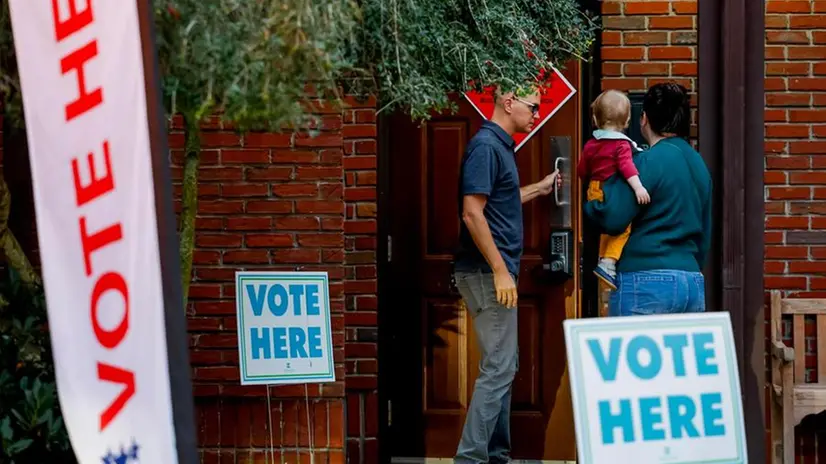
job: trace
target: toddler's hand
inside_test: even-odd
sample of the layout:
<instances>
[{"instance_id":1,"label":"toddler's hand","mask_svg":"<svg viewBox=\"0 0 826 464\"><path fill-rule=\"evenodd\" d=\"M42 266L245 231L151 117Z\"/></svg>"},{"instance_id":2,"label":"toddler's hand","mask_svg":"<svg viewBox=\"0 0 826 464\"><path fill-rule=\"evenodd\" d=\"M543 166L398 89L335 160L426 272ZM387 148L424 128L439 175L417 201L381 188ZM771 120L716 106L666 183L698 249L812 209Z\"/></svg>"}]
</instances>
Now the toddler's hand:
<instances>
[{"instance_id":1,"label":"toddler's hand","mask_svg":"<svg viewBox=\"0 0 826 464\"><path fill-rule=\"evenodd\" d=\"M639 187L639 188L635 190L636 197L639 204L647 204L650 202L650 198L649 194L645 188L643 187Z\"/></svg>"}]
</instances>

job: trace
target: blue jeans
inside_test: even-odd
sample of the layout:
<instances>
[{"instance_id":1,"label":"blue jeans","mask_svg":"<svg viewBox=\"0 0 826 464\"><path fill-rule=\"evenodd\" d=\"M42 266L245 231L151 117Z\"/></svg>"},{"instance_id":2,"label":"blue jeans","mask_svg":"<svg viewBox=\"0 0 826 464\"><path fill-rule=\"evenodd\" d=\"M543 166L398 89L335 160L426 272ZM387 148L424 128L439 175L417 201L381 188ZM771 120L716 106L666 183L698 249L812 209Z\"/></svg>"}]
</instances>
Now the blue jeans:
<instances>
[{"instance_id":1,"label":"blue jeans","mask_svg":"<svg viewBox=\"0 0 826 464\"><path fill-rule=\"evenodd\" d=\"M672 270L653 270L647 271L617 273L617 290L611 293L609 304L609 316L626 316L660 314L692 313L705 311L705 295L704 278L701 273Z\"/></svg>"},{"instance_id":2,"label":"blue jeans","mask_svg":"<svg viewBox=\"0 0 826 464\"><path fill-rule=\"evenodd\" d=\"M504 307L497 302L492 273L474 272L458 272L454 274L456 285L467 306L468 312L471 317L481 356L479 370L460 441L456 453L455 462L463 464L478 463L508 463L511 445L510 421L512 386L518 367L517 309Z\"/></svg>"}]
</instances>

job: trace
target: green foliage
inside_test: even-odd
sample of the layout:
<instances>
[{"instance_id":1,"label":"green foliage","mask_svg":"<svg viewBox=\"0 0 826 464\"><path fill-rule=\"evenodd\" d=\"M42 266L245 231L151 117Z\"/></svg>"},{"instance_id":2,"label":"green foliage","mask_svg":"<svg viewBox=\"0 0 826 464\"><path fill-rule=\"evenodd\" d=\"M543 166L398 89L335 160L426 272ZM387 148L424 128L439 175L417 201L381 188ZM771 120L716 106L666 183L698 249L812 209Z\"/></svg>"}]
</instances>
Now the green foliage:
<instances>
[{"instance_id":1,"label":"green foliage","mask_svg":"<svg viewBox=\"0 0 826 464\"><path fill-rule=\"evenodd\" d=\"M16 65L10 16L7 0L0 0L0 97L2 97L2 104L0 104L0 110L13 126L17 128L23 128L22 102Z\"/></svg>"},{"instance_id":2,"label":"green foliage","mask_svg":"<svg viewBox=\"0 0 826 464\"><path fill-rule=\"evenodd\" d=\"M338 77L346 73L356 72L354 57L346 52L358 25L359 7L353 0L289 0L267 1L231 0L154 0L158 51L166 108L169 114L183 114L186 119L200 121L205 117L217 113L241 130L258 129L280 130L286 126L307 127L311 122L303 104L310 84L315 94L327 98L338 99Z\"/></svg>"},{"instance_id":3,"label":"green foliage","mask_svg":"<svg viewBox=\"0 0 826 464\"><path fill-rule=\"evenodd\" d=\"M212 0L154 0L158 53L167 112L199 120L215 112L241 129L281 129L287 127L312 127L313 121L305 102L308 94L338 101L341 90L378 96L384 110L403 109L416 118L426 118L430 112L451 108L450 94L497 84L509 91L535 83L540 72L552 65L562 69L571 59L586 59L598 28L593 19L581 12L577 0ZM8 118L21 119L19 96L7 2L0 0L0 92L6 96Z\"/></svg>"},{"instance_id":4,"label":"green foliage","mask_svg":"<svg viewBox=\"0 0 826 464\"><path fill-rule=\"evenodd\" d=\"M55 381L54 367L47 329L47 317L44 294L40 285L31 290L22 284L15 273L10 271L7 278L0 282L0 445L0 463L17 464L57 462L70 464L76 462L61 415Z\"/></svg>"},{"instance_id":5,"label":"green foliage","mask_svg":"<svg viewBox=\"0 0 826 464\"><path fill-rule=\"evenodd\" d=\"M415 119L428 117L429 112L453 108L449 98L451 93L474 89L480 90L490 85L499 85L504 91L519 90L540 82L538 77L550 64L562 70L571 59L585 59L594 39L596 26L593 20L582 13L576 0L363 0L364 32L357 45L359 55L376 79L376 92L385 109L403 108Z\"/></svg>"}]
</instances>

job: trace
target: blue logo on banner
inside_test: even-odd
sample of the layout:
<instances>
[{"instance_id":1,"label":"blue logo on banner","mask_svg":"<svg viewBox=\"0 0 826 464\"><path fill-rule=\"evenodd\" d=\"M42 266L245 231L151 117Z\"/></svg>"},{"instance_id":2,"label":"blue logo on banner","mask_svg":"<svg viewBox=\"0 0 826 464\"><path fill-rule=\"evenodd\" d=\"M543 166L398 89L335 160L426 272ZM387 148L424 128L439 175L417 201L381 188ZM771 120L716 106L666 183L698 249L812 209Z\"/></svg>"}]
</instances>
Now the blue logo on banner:
<instances>
[{"instance_id":1,"label":"blue logo on banner","mask_svg":"<svg viewBox=\"0 0 826 464\"><path fill-rule=\"evenodd\" d=\"M118 454L112 453L110 450L102 459L103 464L138 464L138 457L139 445L133 441L133 443L128 450L124 450L122 445Z\"/></svg>"}]
</instances>

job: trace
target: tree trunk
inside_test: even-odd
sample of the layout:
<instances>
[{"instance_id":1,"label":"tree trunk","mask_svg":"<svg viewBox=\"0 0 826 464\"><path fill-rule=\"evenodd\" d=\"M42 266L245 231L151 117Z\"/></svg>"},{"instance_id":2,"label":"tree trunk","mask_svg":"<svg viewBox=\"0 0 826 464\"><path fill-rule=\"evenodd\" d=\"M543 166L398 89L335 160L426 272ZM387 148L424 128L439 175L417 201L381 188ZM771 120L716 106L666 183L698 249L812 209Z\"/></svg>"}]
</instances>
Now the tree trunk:
<instances>
[{"instance_id":1,"label":"tree trunk","mask_svg":"<svg viewBox=\"0 0 826 464\"><path fill-rule=\"evenodd\" d=\"M186 307L188 299L188 292L191 279L195 231L195 223L198 206L198 172L200 157L200 127L194 117L185 117L185 153L183 177L182 207L180 233L180 252L183 300L184 307Z\"/></svg>"},{"instance_id":2,"label":"tree trunk","mask_svg":"<svg viewBox=\"0 0 826 464\"><path fill-rule=\"evenodd\" d=\"M29 289L41 285L41 278L28 259L16 238L8 227L8 222L10 213L11 195L5 180L1 175L0 177L0 240L8 265L17 272L22 283Z\"/></svg>"}]
</instances>

